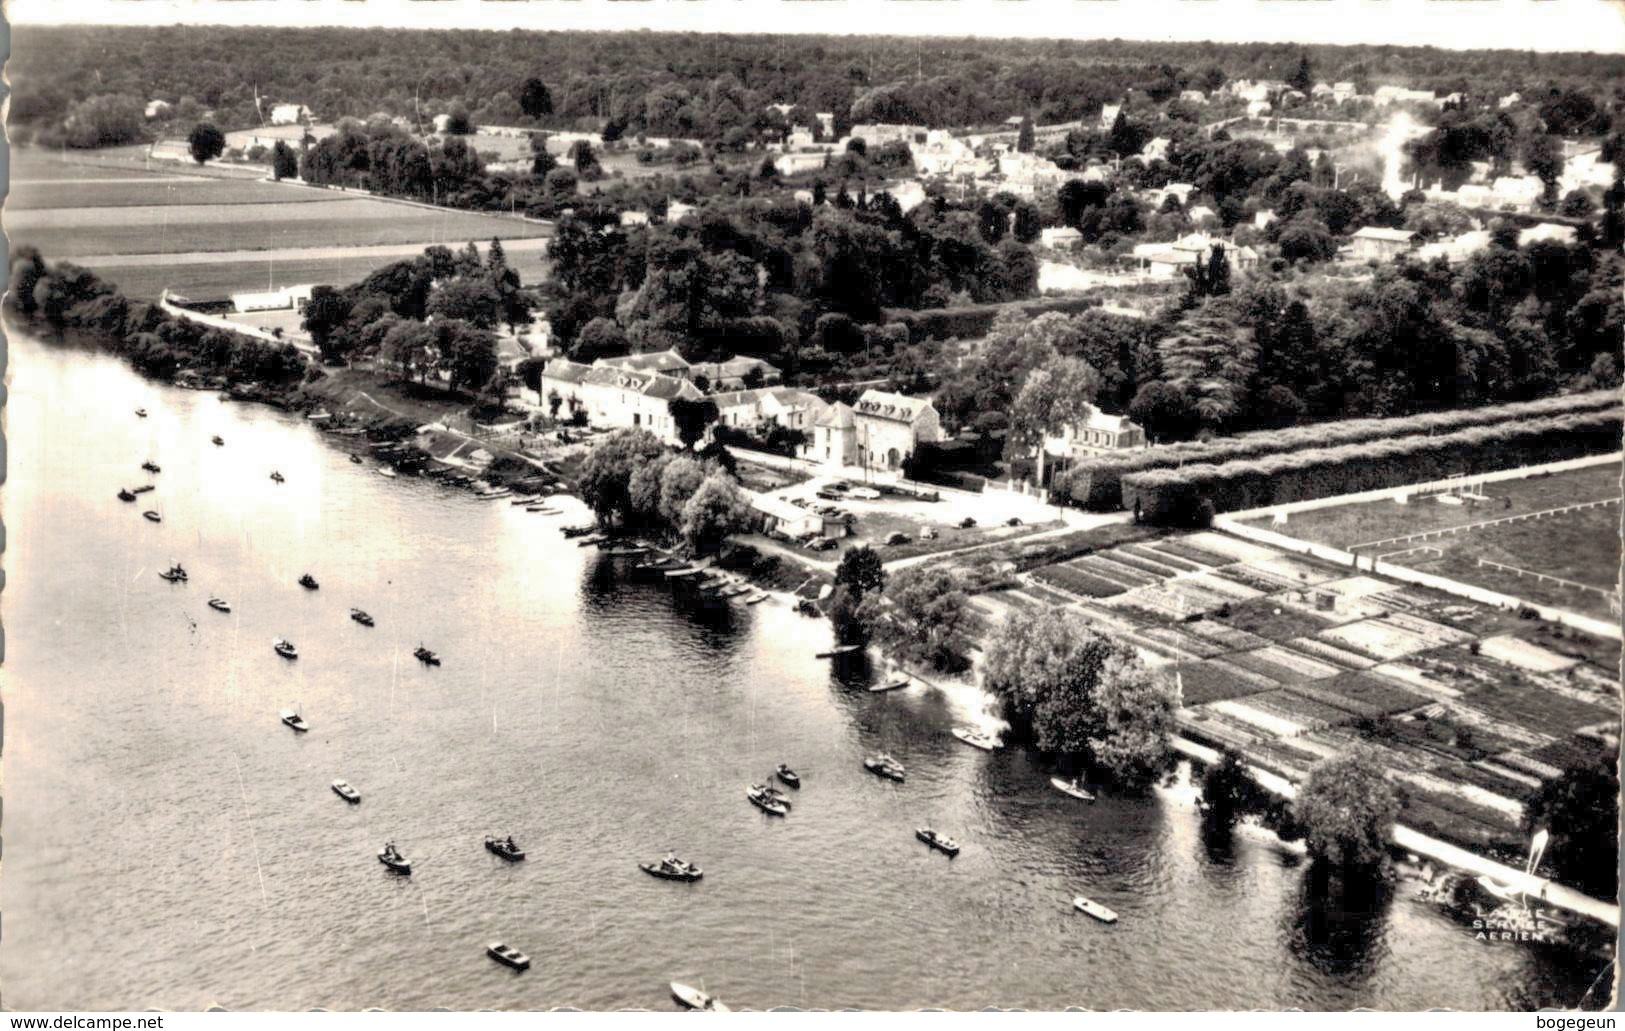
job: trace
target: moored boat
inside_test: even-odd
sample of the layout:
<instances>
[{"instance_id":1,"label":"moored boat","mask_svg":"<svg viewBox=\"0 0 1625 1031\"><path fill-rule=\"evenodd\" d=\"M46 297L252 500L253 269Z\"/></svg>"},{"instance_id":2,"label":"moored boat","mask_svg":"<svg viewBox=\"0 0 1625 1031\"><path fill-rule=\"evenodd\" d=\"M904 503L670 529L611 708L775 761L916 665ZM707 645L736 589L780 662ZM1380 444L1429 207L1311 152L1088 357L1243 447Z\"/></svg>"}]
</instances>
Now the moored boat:
<instances>
[{"instance_id":1,"label":"moored boat","mask_svg":"<svg viewBox=\"0 0 1625 1031\"><path fill-rule=\"evenodd\" d=\"M147 472L155 474L161 472L161 468L157 464L150 460L142 462L141 468Z\"/></svg>"},{"instance_id":2,"label":"moored boat","mask_svg":"<svg viewBox=\"0 0 1625 1031\"><path fill-rule=\"evenodd\" d=\"M916 838L930 847L951 857L956 856L960 850L960 846L952 839L929 828L918 828L915 832Z\"/></svg>"},{"instance_id":3,"label":"moored boat","mask_svg":"<svg viewBox=\"0 0 1625 1031\"><path fill-rule=\"evenodd\" d=\"M1073 904L1076 909L1103 923L1115 923L1118 919L1117 914L1107 907L1084 896L1074 897Z\"/></svg>"},{"instance_id":4,"label":"moored boat","mask_svg":"<svg viewBox=\"0 0 1625 1031\"><path fill-rule=\"evenodd\" d=\"M398 849L393 842L387 842L383 848L377 853L379 861L393 872L410 875L411 871L411 862Z\"/></svg>"},{"instance_id":5,"label":"moored boat","mask_svg":"<svg viewBox=\"0 0 1625 1031\"><path fill-rule=\"evenodd\" d=\"M520 951L500 942L492 942L487 947L487 954L496 961L516 970L527 970L531 964L530 958Z\"/></svg>"},{"instance_id":6,"label":"moored boat","mask_svg":"<svg viewBox=\"0 0 1625 1031\"><path fill-rule=\"evenodd\" d=\"M364 464L364 461L359 454L349 454L349 461L353 464Z\"/></svg>"},{"instance_id":7,"label":"moored boat","mask_svg":"<svg viewBox=\"0 0 1625 1031\"><path fill-rule=\"evenodd\" d=\"M147 418L148 414L147 410L143 408L137 408L134 413L138 418Z\"/></svg>"},{"instance_id":8,"label":"moored boat","mask_svg":"<svg viewBox=\"0 0 1625 1031\"><path fill-rule=\"evenodd\" d=\"M1095 796L1083 787L1080 779L1067 780L1059 776L1052 776L1050 780L1051 785L1056 789L1077 799L1091 802L1095 801Z\"/></svg>"},{"instance_id":9,"label":"moored boat","mask_svg":"<svg viewBox=\"0 0 1625 1031\"><path fill-rule=\"evenodd\" d=\"M130 493L137 495L153 491L155 488L152 484L147 484L130 489Z\"/></svg>"},{"instance_id":10,"label":"moored boat","mask_svg":"<svg viewBox=\"0 0 1625 1031\"><path fill-rule=\"evenodd\" d=\"M506 837L488 836L483 840L486 849L501 858L510 862L520 861L526 859L526 853L516 843L511 835Z\"/></svg>"},{"instance_id":11,"label":"moored boat","mask_svg":"<svg viewBox=\"0 0 1625 1031\"><path fill-rule=\"evenodd\" d=\"M287 659L298 659L298 654L296 648L292 642L282 638L276 638L273 643L273 648L278 654Z\"/></svg>"},{"instance_id":12,"label":"moored boat","mask_svg":"<svg viewBox=\"0 0 1625 1031\"><path fill-rule=\"evenodd\" d=\"M662 879L689 882L697 881L703 877L703 871L698 867L679 858L673 854L669 854L657 863L639 863L639 868L652 876Z\"/></svg>"},{"instance_id":13,"label":"moored boat","mask_svg":"<svg viewBox=\"0 0 1625 1031\"><path fill-rule=\"evenodd\" d=\"M121 488L118 492L117 496L121 501L128 502L134 502L137 495L126 488Z\"/></svg>"},{"instance_id":14,"label":"moored boat","mask_svg":"<svg viewBox=\"0 0 1625 1031\"><path fill-rule=\"evenodd\" d=\"M285 725L298 732L308 732L309 726L296 710L283 710L280 714L280 721Z\"/></svg>"},{"instance_id":15,"label":"moored boat","mask_svg":"<svg viewBox=\"0 0 1625 1031\"><path fill-rule=\"evenodd\" d=\"M214 435L211 439L213 444L217 446L224 446L224 441L222 437L218 435Z\"/></svg>"},{"instance_id":16,"label":"moored boat","mask_svg":"<svg viewBox=\"0 0 1625 1031\"><path fill-rule=\"evenodd\" d=\"M977 728L965 726L959 726L952 729L951 733L961 741L974 747L987 751L995 751L999 746L998 741L991 735Z\"/></svg>"},{"instance_id":17,"label":"moored boat","mask_svg":"<svg viewBox=\"0 0 1625 1031\"><path fill-rule=\"evenodd\" d=\"M761 810L771 815L784 816L788 814L790 806L784 801L775 797L760 785L751 785L746 792L746 797Z\"/></svg>"},{"instance_id":18,"label":"moored boat","mask_svg":"<svg viewBox=\"0 0 1625 1031\"><path fill-rule=\"evenodd\" d=\"M394 468L386 465L381 465L377 467L378 474L390 478L396 478L398 474Z\"/></svg>"},{"instance_id":19,"label":"moored boat","mask_svg":"<svg viewBox=\"0 0 1625 1031\"><path fill-rule=\"evenodd\" d=\"M144 518L153 523L161 523L162 519L161 515L156 510L147 510L142 513Z\"/></svg>"},{"instance_id":20,"label":"moored boat","mask_svg":"<svg viewBox=\"0 0 1625 1031\"><path fill-rule=\"evenodd\" d=\"M754 591L744 600L746 605L754 605L759 604L767 600L769 596L767 593L758 589Z\"/></svg>"},{"instance_id":21,"label":"moored boat","mask_svg":"<svg viewBox=\"0 0 1625 1031\"><path fill-rule=\"evenodd\" d=\"M712 996L692 986L673 981L670 985L671 993L676 1000L690 1009L714 1012L729 1012L728 1007Z\"/></svg>"},{"instance_id":22,"label":"moored boat","mask_svg":"<svg viewBox=\"0 0 1625 1031\"><path fill-rule=\"evenodd\" d=\"M297 581L299 585L309 590L314 590L319 589L319 584L310 573L305 573Z\"/></svg>"},{"instance_id":23,"label":"moored boat","mask_svg":"<svg viewBox=\"0 0 1625 1031\"><path fill-rule=\"evenodd\" d=\"M832 658L848 655L861 650L861 646L854 644L845 644L835 646L827 650L815 654L815 658L821 659Z\"/></svg>"},{"instance_id":24,"label":"moored boat","mask_svg":"<svg viewBox=\"0 0 1625 1031\"><path fill-rule=\"evenodd\" d=\"M274 482L281 484L286 481L282 474L278 471L273 470L271 473L269 478Z\"/></svg>"},{"instance_id":25,"label":"moored boat","mask_svg":"<svg viewBox=\"0 0 1625 1031\"><path fill-rule=\"evenodd\" d=\"M170 582L187 582L189 577L185 569L178 562L169 569L158 574L163 579Z\"/></svg>"},{"instance_id":26,"label":"moored boat","mask_svg":"<svg viewBox=\"0 0 1625 1031\"><path fill-rule=\"evenodd\" d=\"M595 527L589 523L580 525L564 526L560 527L560 531L563 536L567 538L575 538L587 536L593 533Z\"/></svg>"},{"instance_id":27,"label":"moored boat","mask_svg":"<svg viewBox=\"0 0 1625 1031\"><path fill-rule=\"evenodd\" d=\"M223 613L230 613L232 610L228 601L218 597L211 597L207 603L210 608Z\"/></svg>"},{"instance_id":28,"label":"moored boat","mask_svg":"<svg viewBox=\"0 0 1625 1031\"><path fill-rule=\"evenodd\" d=\"M870 693L882 693L907 688L912 682L909 675L900 671L896 671L889 675L883 680L867 688Z\"/></svg>"},{"instance_id":29,"label":"moored boat","mask_svg":"<svg viewBox=\"0 0 1625 1031\"><path fill-rule=\"evenodd\" d=\"M361 800L361 794L344 780L334 780L331 785L331 789L348 803L357 805Z\"/></svg>"},{"instance_id":30,"label":"moored boat","mask_svg":"<svg viewBox=\"0 0 1625 1031\"><path fill-rule=\"evenodd\" d=\"M440 666L440 659L436 653L421 645L414 650L414 657L426 665L435 666Z\"/></svg>"},{"instance_id":31,"label":"moored boat","mask_svg":"<svg viewBox=\"0 0 1625 1031\"><path fill-rule=\"evenodd\" d=\"M350 617L356 622L367 627L371 627L375 625L374 619L366 612L358 608L352 608L350 612Z\"/></svg>"},{"instance_id":32,"label":"moored boat","mask_svg":"<svg viewBox=\"0 0 1625 1031\"><path fill-rule=\"evenodd\" d=\"M779 780L788 786L794 788L799 788L801 782L798 774L785 764L781 763L776 766L775 773Z\"/></svg>"},{"instance_id":33,"label":"moored boat","mask_svg":"<svg viewBox=\"0 0 1625 1031\"><path fill-rule=\"evenodd\" d=\"M903 765L885 753L863 759L863 764L872 774L901 783L905 781L905 773Z\"/></svg>"}]
</instances>

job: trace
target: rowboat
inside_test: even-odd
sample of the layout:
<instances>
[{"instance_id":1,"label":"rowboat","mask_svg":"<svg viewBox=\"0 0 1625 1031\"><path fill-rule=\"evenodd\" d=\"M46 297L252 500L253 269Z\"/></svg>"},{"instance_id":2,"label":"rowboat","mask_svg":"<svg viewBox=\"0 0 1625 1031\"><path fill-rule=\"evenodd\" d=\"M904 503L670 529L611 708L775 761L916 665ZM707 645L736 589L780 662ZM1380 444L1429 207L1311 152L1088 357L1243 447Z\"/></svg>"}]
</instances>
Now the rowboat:
<instances>
[{"instance_id":1,"label":"rowboat","mask_svg":"<svg viewBox=\"0 0 1625 1031\"><path fill-rule=\"evenodd\" d=\"M825 651L821 652L815 654L815 658L821 659L838 657L850 654L859 651L862 646L854 644L844 644L835 646Z\"/></svg>"},{"instance_id":2,"label":"rowboat","mask_svg":"<svg viewBox=\"0 0 1625 1031\"><path fill-rule=\"evenodd\" d=\"M144 518L153 523L161 523L162 519L161 515L156 510L149 510L142 513Z\"/></svg>"},{"instance_id":3,"label":"rowboat","mask_svg":"<svg viewBox=\"0 0 1625 1031\"><path fill-rule=\"evenodd\" d=\"M951 839L929 828L917 828L915 833L916 838L934 849L942 852L950 857L956 856L960 850L959 845Z\"/></svg>"},{"instance_id":4,"label":"rowboat","mask_svg":"<svg viewBox=\"0 0 1625 1031\"><path fill-rule=\"evenodd\" d=\"M773 797L756 784L746 791L746 797L760 809L769 814L782 817L788 814L789 806L783 801Z\"/></svg>"},{"instance_id":5,"label":"rowboat","mask_svg":"<svg viewBox=\"0 0 1625 1031\"><path fill-rule=\"evenodd\" d=\"M1117 922L1118 918L1117 914L1107 907L1084 896L1074 897L1073 905L1079 911L1101 922L1109 924Z\"/></svg>"},{"instance_id":6,"label":"rowboat","mask_svg":"<svg viewBox=\"0 0 1625 1031\"><path fill-rule=\"evenodd\" d=\"M283 710L280 714L280 719L283 724L298 732L308 732L309 727L300 714L293 710Z\"/></svg>"},{"instance_id":7,"label":"rowboat","mask_svg":"<svg viewBox=\"0 0 1625 1031\"><path fill-rule=\"evenodd\" d=\"M877 756L866 758L863 762L864 767L878 776L901 783L905 781L904 766L888 755L882 754Z\"/></svg>"},{"instance_id":8,"label":"rowboat","mask_svg":"<svg viewBox=\"0 0 1625 1031\"><path fill-rule=\"evenodd\" d=\"M514 843L511 837L486 836L484 844L486 849L501 858L510 862L522 861L526 858L526 853Z\"/></svg>"},{"instance_id":9,"label":"rowboat","mask_svg":"<svg viewBox=\"0 0 1625 1031\"><path fill-rule=\"evenodd\" d=\"M362 800L359 792L346 782L342 780L334 780L331 785L331 789L348 803L357 804Z\"/></svg>"},{"instance_id":10,"label":"rowboat","mask_svg":"<svg viewBox=\"0 0 1625 1031\"><path fill-rule=\"evenodd\" d=\"M377 853L379 861L388 867L392 872L410 875L411 871L411 862L405 856L400 853L393 843L388 843Z\"/></svg>"},{"instance_id":11,"label":"rowboat","mask_svg":"<svg viewBox=\"0 0 1625 1031\"><path fill-rule=\"evenodd\" d=\"M994 751L999 747L997 740L990 735L978 729L971 727L954 727L951 732L958 739L972 746L988 751Z\"/></svg>"},{"instance_id":12,"label":"rowboat","mask_svg":"<svg viewBox=\"0 0 1625 1031\"><path fill-rule=\"evenodd\" d=\"M1075 779L1070 781L1054 775L1050 780L1051 785L1056 789L1075 798L1086 801L1093 802L1096 798L1092 793L1083 788L1080 781Z\"/></svg>"},{"instance_id":13,"label":"rowboat","mask_svg":"<svg viewBox=\"0 0 1625 1031\"><path fill-rule=\"evenodd\" d=\"M523 952L499 942L495 942L488 945L487 954L496 961L517 970L529 969L531 961Z\"/></svg>"},{"instance_id":14,"label":"rowboat","mask_svg":"<svg viewBox=\"0 0 1625 1031\"><path fill-rule=\"evenodd\" d=\"M899 671L893 673L884 680L869 687L868 692L873 693L882 693L906 688L912 683L911 678L905 673Z\"/></svg>"}]
</instances>

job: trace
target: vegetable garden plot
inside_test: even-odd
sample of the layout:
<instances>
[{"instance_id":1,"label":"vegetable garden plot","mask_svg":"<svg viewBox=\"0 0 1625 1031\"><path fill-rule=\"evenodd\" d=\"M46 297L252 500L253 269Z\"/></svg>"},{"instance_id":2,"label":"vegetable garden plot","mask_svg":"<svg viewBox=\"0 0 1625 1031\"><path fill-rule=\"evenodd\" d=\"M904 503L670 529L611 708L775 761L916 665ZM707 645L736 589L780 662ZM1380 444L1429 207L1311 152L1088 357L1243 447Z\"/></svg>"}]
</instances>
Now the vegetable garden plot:
<instances>
[{"instance_id":1,"label":"vegetable garden plot","mask_svg":"<svg viewBox=\"0 0 1625 1031\"><path fill-rule=\"evenodd\" d=\"M1179 667L1178 679L1182 687L1184 707L1192 707L1277 689L1279 685L1265 678L1222 661L1211 660Z\"/></svg>"},{"instance_id":2,"label":"vegetable garden plot","mask_svg":"<svg viewBox=\"0 0 1625 1031\"><path fill-rule=\"evenodd\" d=\"M1070 564L1080 570L1126 586L1130 588L1154 584L1162 580L1160 576L1132 566L1111 560L1110 554L1103 555L1097 554L1076 559Z\"/></svg>"},{"instance_id":3,"label":"vegetable garden plot","mask_svg":"<svg viewBox=\"0 0 1625 1031\"><path fill-rule=\"evenodd\" d=\"M1148 546L1155 551L1168 554L1190 562L1197 566L1212 568L1227 565L1236 560L1223 554L1197 546L1186 539L1170 538Z\"/></svg>"},{"instance_id":4,"label":"vegetable garden plot","mask_svg":"<svg viewBox=\"0 0 1625 1031\"><path fill-rule=\"evenodd\" d=\"M1519 684L1502 683L1484 686L1469 693L1457 705L1464 703L1488 717L1492 726L1499 721L1556 738L1569 735L1582 728L1594 726L1603 721L1619 721L1618 704L1584 702L1545 690L1526 681Z\"/></svg>"},{"instance_id":5,"label":"vegetable garden plot","mask_svg":"<svg viewBox=\"0 0 1625 1031\"><path fill-rule=\"evenodd\" d=\"M1267 639L1215 620L1205 619L1185 624L1183 629L1187 632L1213 642L1225 651L1234 651L1247 650L1261 647L1269 643Z\"/></svg>"},{"instance_id":6,"label":"vegetable garden plot","mask_svg":"<svg viewBox=\"0 0 1625 1031\"><path fill-rule=\"evenodd\" d=\"M1254 695L1243 699L1218 701L1206 706L1208 710L1222 715L1278 738L1292 737L1303 733L1310 728L1284 714L1262 708L1251 703L1262 695Z\"/></svg>"},{"instance_id":7,"label":"vegetable garden plot","mask_svg":"<svg viewBox=\"0 0 1625 1031\"><path fill-rule=\"evenodd\" d=\"M1202 531L1184 538L1183 542L1203 551L1225 556L1227 563L1263 561L1282 554L1276 549L1246 541L1215 531Z\"/></svg>"},{"instance_id":8,"label":"vegetable garden plot","mask_svg":"<svg viewBox=\"0 0 1625 1031\"><path fill-rule=\"evenodd\" d=\"M1226 649L1213 642L1172 627L1157 627L1144 630L1141 636L1168 648L1198 659L1209 659L1225 653Z\"/></svg>"},{"instance_id":9,"label":"vegetable garden plot","mask_svg":"<svg viewBox=\"0 0 1625 1031\"><path fill-rule=\"evenodd\" d=\"M1337 646L1331 643L1310 637L1292 639L1286 643L1299 652L1312 656L1345 670L1362 670L1370 668L1377 663L1372 658Z\"/></svg>"},{"instance_id":10,"label":"vegetable garden plot","mask_svg":"<svg viewBox=\"0 0 1625 1031\"><path fill-rule=\"evenodd\" d=\"M1170 578L1188 570L1176 567L1172 564L1160 562L1118 547L1098 557L1120 566L1127 567L1158 579Z\"/></svg>"},{"instance_id":11,"label":"vegetable garden plot","mask_svg":"<svg viewBox=\"0 0 1625 1031\"><path fill-rule=\"evenodd\" d=\"M1250 569L1283 577L1287 583L1300 586L1311 586L1328 582L1345 576L1343 570L1289 555L1282 555L1277 557L1248 563Z\"/></svg>"},{"instance_id":12,"label":"vegetable garden plot","mask_svg":"<svg viewBox=\"0 0 1625 1031\"><path fill-rule=\"evenodd\" d=\"M1121 585L1081 571L1068 564L1037 568L1030 575L1042 582L1083 597L1105 598L1121 594L1127 589Z\"/></svg>"},{"instance_id":13,"label":"vegetable garden plot","mask_svg":"<svg viewBox=\"0 0 1625 1031\"><path fill-rule=\"evenodd\" d=\"M1473 639L1474 635L1446 625L1429 620L1413 614L1401 612L1390 612L1382 621L1387 624L1420 637L1426 642L1425 648L1429 650L1450 645L1463 644Z\"/></svg>"},{"instance_id":14,"label":"vegetable garden plot","mask_svg":"<svg viewBox=\"0 0 1625 1031\"><path fill-rule=\"evenodd\" d=\"M1271 598L1259 598L1233 607L1230 616L1215 616L1230 625L1274 641L1283 641L1291 638L1313 636L1328 628L1329 622L1317 615L1281 605Z\"/></svg>"},{"instance_id":15,"label":"vegetable garden plot","mask_svg":"<svg viewBox=\"0 0 1625 1031\"><path fill-rule=\"evenodd\" d=\"M1192 572L1208 568L1207 564L1181 557L1151 545L1128 545L1116 550L1120 554L1127 554L1148 560L1160 566L1179 572Z\"/></svg>"},{"instance_id":16,"label":"vegetable garden plot","mask_svg":"<svg viewBox=\"0 0 1625 1031\"><path fill-rule=\"evenodd\" d=\"M1552 767L1565 768L1571 765L1601 761L1612 763L1616 755L1594 737L1571 735L1554 740L1548 744L1523 752L1529 758Z\"/></svg>"},{"instance_id":17,"label":"vegetable garden plot","mask_svg":"<svg viewBox=\"0 0 1625 1031\"><path fill-rule=\"evenodd\" d=\"M1430 703L1432 699L1414 693L1392 682L1371 674L1351 672L1311 682L1301 681L1288 685L1288 689L1302 696L1362 718L1378 718L1416 709Z\"/></svg>"},{"instance_id":18,"label":"vegetable garden plot","mask_svg":"<svg viewBox=\"0 0 1625 1031\"><path fill-rule=\"evenodd\" d=\"M1481 654L1521 669L1537 672L1550 672L1566 669L1579 663L1578 659L1558 654L1522 638L1510 634L1486 639L1481 642Z\"/></svg>"},{"instance_id":19,"label":"vegetable garden plot","mask_svg":"<svg viewBox=\"0 0 1625 1031\"><path fill-rule=\"evenodd\" d=\"M1320 632L1319 637L1385 661L1394 659L1423 650L1428 647L1427 639L1390 623L1383 619L1367 619Z\"/></svg>"}]
</instances>

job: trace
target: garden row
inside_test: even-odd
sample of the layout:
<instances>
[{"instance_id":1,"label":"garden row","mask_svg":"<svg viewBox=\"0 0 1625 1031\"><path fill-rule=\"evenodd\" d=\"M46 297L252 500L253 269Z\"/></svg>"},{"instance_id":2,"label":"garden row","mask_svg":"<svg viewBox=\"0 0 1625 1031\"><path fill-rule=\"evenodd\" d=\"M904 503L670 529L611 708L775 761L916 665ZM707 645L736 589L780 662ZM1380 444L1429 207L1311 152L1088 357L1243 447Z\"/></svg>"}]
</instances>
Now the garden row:
<instances>
[{"instance_id":1,"label":"garden row","mask_svg":"<svg viewBox=\"0 0 1625 1031\"><path fill-rule=\"evenodd\" d=\"M1122 478L1134 473L1175 468L1197 463L1216 464L1320 448L1448 434L1475 427L1614 408L1619 401L1616 391L1595 391L1524 402L1385 419L1360 419L1241 434L1209 441L1164 445L1124 454L1088 459L1073 467L1054 487L1055 500L1097 511L1114 511L1131 505L1122 492Z\"/></svg>"},{"instance_id":2,"label":"garden row","mask_svg":"<svg viewBox=\"0 0 1625 1031\"><path fill-rule=\"evenodd\" d=\"M1622 417L1616 406L1607 410L1577 412L1467 428L1445 434L1408 436L1274 454L1249 461L1240 460L1132 472L1121 478L1122 503L1152 525L1203 526L1213 513L1242 510L1440 479L1459 473L1475 473L1562 460L1619 449Z\"/></svg>"}]
</instances>

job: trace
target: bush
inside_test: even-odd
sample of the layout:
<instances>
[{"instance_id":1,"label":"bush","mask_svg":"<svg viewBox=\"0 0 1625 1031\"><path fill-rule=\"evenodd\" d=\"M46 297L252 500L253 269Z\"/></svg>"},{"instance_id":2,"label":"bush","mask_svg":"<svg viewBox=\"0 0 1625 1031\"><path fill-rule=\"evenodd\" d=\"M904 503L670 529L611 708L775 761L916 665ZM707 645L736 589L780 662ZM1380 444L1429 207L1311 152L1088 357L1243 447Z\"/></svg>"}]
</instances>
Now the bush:
<instances>
[{"instance_id":1,"label":"bush","mask_svg":"<svg viewBox=\"0 0 1625 1031\"><path fill-rule=\"evenodd\" d=\"M1212 512L1233 511L1440 479L1452 473L1489 471L1617 450L1620 439L1620 413L1616 410L1574 413L1470 428L1438 436L1413 436L1270 455L1255 460L1191 465L1176 469L1154 469L1128 474L1121 479L1123 502L1152 524L1174 526L1203 525Z\"/></svg>"}]
</instances>

